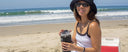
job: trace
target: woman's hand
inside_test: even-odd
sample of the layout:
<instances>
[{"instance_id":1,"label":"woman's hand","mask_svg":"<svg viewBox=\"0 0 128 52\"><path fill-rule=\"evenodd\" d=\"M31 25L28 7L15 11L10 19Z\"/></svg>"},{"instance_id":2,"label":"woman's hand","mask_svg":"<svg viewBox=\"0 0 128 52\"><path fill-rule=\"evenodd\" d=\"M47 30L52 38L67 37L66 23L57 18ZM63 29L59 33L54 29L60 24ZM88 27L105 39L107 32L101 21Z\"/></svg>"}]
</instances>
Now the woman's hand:
<instances>
[{"instance_id":1,"label":"woman's hand","mask_svg":"<svg viewBox=\"0 0 128 52\"><path fill-rule=\"evenodd\" d=\"M62 47L63 51L68 51L75 50L76 49L76 45L71 43L63 42L62 43Z\"/></svg>"}]
</instances>

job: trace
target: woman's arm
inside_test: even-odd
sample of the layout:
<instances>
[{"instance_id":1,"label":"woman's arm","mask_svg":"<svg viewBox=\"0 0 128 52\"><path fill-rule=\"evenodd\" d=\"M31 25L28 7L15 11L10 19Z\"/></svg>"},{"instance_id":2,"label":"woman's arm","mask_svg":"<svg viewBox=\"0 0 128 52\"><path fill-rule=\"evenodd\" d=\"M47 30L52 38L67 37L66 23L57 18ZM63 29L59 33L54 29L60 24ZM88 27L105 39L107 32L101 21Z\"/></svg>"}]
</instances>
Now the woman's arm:
<instances>
[{"instance_id":1,"label":"woman's arm","mask_svg":"<svg viewBox=\"0 0 128 52\"><path fill-rule=\"evenodd\" d=\"M94 51L95 52L100 52L101 50L101 32L100 25L95 21L90 24L90 29L89 33L91 37L92 46Z\"/></svg>"}]
</instances>

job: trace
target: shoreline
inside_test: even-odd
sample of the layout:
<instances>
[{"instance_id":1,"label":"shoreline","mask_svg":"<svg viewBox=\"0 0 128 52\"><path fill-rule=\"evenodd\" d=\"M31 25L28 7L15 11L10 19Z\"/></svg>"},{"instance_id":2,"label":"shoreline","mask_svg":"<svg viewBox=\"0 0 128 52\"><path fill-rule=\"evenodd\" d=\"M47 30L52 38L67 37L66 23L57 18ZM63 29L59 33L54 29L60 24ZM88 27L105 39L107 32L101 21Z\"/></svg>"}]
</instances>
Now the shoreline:
<instances>
[{"instance_id":1,"label":"shoreline","mask_svg":"<svg viewBox=\"0 0 128 52\"><path fill-rule=\"evenodd\" d=\"M45 21L44 22L42 21L42 23L41 23L41 21L38 21L37 23L34 23L32 22L32 23L28 23L28 24L27 23L25 24L25 23L21 23L21 24L20 23L19 24L18 23L11 23L7 25L7 24L6 25L5 24L2 25L2 24L0 24L0 27L13 27L13 26L30 26L30 25L41 25L41 24L66 24L66 23L74 23L75 22L75 19L73 19L71 21L62 21L62 22L50 22L48 23L48 21L51 21L51 20L46 20L47 22L46 23L44 23ZM127 21L128 19L125 19L125 20L123 19L123 20L103 20L101 19L99 20L100 22L105 22L105 21L107 22L107 21ZM11 24L13 24L12 26ZM62 19L59 19L62 20ZM71 18L70 18L71 19ZM58 20L58 19L57 20ZM53 21L53 20L52 20ZM33 24L32 24L33 23Z\"/></svg>"}]
</instances>

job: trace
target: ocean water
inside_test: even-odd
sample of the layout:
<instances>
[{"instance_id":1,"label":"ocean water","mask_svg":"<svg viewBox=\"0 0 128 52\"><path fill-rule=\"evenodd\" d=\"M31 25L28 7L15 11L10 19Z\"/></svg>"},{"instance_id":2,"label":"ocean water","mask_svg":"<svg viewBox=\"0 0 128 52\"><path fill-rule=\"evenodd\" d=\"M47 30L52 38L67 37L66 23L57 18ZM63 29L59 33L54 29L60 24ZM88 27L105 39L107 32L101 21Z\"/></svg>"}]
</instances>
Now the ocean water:
<instances>
[{"instance_id":1,"label":"ocean water","mask_svg":"<svg viewBox=\"0 0 128 52\"><path fill-rule=\"evenodd\" d=\"M58 23L62 23L75 22L75 19L73 13L70 9L69 7L55 7L57 8L53 7L55 8L36 8L20 9L12 9L0 10L0 26L11 26L20 25L24 25L39 24L47 24ZM99 6L97 7L98 13L96 15L98 19L102 21L103 20L128 20L128 6Z\"/></svg>"}]
</instances>

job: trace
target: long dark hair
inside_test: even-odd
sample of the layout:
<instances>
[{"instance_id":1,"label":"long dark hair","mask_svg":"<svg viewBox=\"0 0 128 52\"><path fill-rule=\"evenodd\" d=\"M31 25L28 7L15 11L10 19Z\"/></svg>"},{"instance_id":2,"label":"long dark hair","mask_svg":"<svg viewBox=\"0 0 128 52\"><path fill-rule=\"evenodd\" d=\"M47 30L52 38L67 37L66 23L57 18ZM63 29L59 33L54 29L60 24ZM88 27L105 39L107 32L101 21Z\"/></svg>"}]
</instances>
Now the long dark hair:
<instances>
[{"instance_id":1,"label":"long dark hair","mask_svg":"<svg viewBox=\"0 0 128 52\"><path fill-rule=\"evenodd\" d=\"M100 23L98 19L97 19L95 15L97 14L97 9L95 4L93 2L93 5L88 5L90 6L90 10L88 14L87 13L87 18L90 20L96 20L100 26ZM73 11L74 13L74 15L77 21L81 21L81 17L78 13L76 7L77 6L73 6L75 7Z\"/></svg>"}]
</instances>

